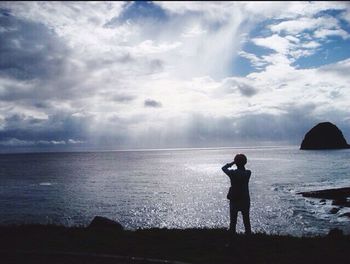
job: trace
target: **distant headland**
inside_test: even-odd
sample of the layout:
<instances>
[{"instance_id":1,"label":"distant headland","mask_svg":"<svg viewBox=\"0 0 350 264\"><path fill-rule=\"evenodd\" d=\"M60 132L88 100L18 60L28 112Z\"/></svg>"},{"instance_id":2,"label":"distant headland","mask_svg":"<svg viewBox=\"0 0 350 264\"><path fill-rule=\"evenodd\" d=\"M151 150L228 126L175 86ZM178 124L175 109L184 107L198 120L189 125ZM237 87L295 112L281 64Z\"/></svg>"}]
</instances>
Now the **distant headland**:
<instances>
[{"instance_id":1,"label":"distant headland","mask_svg":"<svg viewBox=\"0 0 350 264\"><path fill-rule=\"evenodd\" d=\"M316 125L311 130L307 132L301 144L300 149L305 150L312 150L333 149L341 149L350 148L350 145L348 144L341 131L337 126L329 122L324 122Z\"/></svg>"}]
</instances>

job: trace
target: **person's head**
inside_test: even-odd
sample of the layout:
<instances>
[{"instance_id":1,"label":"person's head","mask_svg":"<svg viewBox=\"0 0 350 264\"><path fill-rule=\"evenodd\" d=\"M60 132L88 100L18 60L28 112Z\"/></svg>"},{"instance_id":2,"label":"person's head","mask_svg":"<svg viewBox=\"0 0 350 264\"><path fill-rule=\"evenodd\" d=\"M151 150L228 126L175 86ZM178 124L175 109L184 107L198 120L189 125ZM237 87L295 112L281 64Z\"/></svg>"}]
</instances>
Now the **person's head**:
<instances>
[{"instance_id":1,"label":"person's head","mask_svg":"<svg viewBox=\"0 0 350 264\"><path fill-rule=\"evenodd\" d=\"M234 161L238 168L239 167L244 167L247 162L247 157L243 154L237 154L234 159Z\"/></svg>"}]
</instances>

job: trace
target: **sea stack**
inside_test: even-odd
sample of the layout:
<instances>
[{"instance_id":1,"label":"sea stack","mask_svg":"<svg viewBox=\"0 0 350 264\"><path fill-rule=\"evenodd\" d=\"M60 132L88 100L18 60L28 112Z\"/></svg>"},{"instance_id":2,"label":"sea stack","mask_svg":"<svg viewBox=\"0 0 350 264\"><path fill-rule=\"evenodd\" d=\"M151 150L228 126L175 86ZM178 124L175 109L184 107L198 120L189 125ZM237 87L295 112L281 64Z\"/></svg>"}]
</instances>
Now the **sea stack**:
<instances>
[{"instance_id":1,"label":"sea stack","mask_svg":"<svg viewBox=\"0 0 350 264\"><path fill-rule=\"evenodd\" d=\"M339 149L350 148L350 145L346 141L340 129L335 125L329 122L324 122L316 125L311 130L307 132L301 144L300 149L305 150L311 150L332 149Z\"/></svg>"}]
</instances>

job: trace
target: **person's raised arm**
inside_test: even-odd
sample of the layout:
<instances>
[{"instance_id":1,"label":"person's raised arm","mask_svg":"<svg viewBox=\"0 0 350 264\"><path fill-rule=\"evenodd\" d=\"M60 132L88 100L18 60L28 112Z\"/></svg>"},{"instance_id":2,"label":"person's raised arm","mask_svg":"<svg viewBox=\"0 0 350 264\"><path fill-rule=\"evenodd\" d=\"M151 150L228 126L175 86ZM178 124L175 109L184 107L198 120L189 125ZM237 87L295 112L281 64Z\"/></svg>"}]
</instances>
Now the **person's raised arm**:
<instances>
[{"instance_id":1,"label":"person's raised arm","mask_svg":"<svg viewBox=\"0 0 350 264\"><path fill-rule=\"evenodd\" d=\"M230 172L229 168L233 166L234 165L234 161L230 163L228 163L222 167L223 172L227 175L229 176Z\"/></svg>"}]
</instances>

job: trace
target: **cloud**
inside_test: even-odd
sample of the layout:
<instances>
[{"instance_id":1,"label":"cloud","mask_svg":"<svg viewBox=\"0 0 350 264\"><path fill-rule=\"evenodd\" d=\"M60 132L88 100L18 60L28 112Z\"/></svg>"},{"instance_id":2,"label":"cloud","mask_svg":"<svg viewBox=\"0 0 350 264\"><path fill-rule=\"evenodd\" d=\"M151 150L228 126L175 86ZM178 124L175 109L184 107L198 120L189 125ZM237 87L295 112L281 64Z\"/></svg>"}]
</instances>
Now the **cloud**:
<instances>
[{"instance_id":1,"label":"cloud","mask_svg":"<svg viewBox=\"0 0 350 264\"><path fill-rule=\"evenodd\" d=\"M125 94L118 94L112 97L113 102L114 101L121 102L123 103L124 102L129 102L135 99L136 97L131 95Z\"/></svg>"},{"instance_id":2,"label":"cloud","mask_svg":"<svg viewBox=\"0 0 350 264\"><path fill-rule=\"evenodd\" d=\"M50 116L46 119L42 119L36 118L22 114L16 114L5 117L2 121L2 128L0 131L0 141L7 145L14 145L18 143L18 145L25 145L32 144L30 145L41 144L52 145L72 143L71 139L77 142L81 142L85 140L88 134L87 130L89 122L91 122L91 118L72 116L68 115L64 117L61 112L60 115Z\"/></svg>"},{"instance_id":3,"label":"cloud","mask_svg":"<svg viewBox=\"0 0 350 264\"><path fill-rule=\"evenodd\" d=\"M321 46L321 44L315 41L308 41L310 42L305 42L301 44L301 47L304 48L309 49L313 49L317 48Z\"/></svg>"},{"instance_id":4,"label":"cloud","mask_svg":"<svg viewBox=\"0 0 350 264\"><path fill-rule=\"evenodd\" d=\"M322 49L323 44L329 42L328 37L340 37L345 40L350 36L342 27L343 25L339 19L344 16L348 7L345 3L324 3L320 4L314 3L297 3L295 4L287 5L283 11L281 16L276 15L266 26L269 31L265 32L263 37L258 36L250 39L250 42L258 46L275 51L275 53L262 55L258 57L241 50L241 56L247 58L253 66L260 70L265 67L271 64L294 64L298 59L308 57L313 55ZM342 15L330 15L329 11L337 11L335 14L339 11L343 11ZM293 9L294 15L288 16L285 15ZM303 11L301 14L298 10Z\"/></svg>"},{"instance_id":5,"label":"cloud","mask_svg":"<svg viewBox=\"0 0 350 264\"><path fill-rule=\"evenodd\" d=\"M255 55L256 54L246 52L242 50L238 52L241 57L247 58L246 59L250 60L250 62L255 66L253 67L258 68L265 65L266 64L262 59Z\"/></svg>"},{"instance_id":6,"label":"cloud","mask_svg":"<svg viewBox=\"0 0 350 264\"><path fill-rule=\"evenodd\" d=\"M291 20L284 21L270 26L271 31L281 33L293 34L297 34L307 30L312 31L316 29L332 29L339 28L338 20L336 18L332 17L320 17L314 18L306 17L302 17L302 18Z\"/></svg>"},{"instance_id":7,"label":"cloud","mask_svg":"<svg viewBox=\"0 0 350 264\"><path fill-rule=\"evenodd\" d=\"M257 92L257 90L253 87L248 85L240 84L239 86L238 84L238 88L242 95L249 97L250 97L256 94Z\"/></svg>"},{"instance_id":8,"label":"cloud","mask_svg":"<svg viewBox=\"0 0 350 264\"><path fill-rule=\"evenodd\" d=\"M348 7L347 9L342 12L341 18L345 20L346 22L350 24L350 8Z\"/></svg>"},{"instance_id":9,"label":"cloud","mask_svg":"<svg viewBox=\"0 0 350 264\"><path fill-rule=\"evenodd\" d=\"M350 34L344 30L342 29L320 29L314 32L314 36L317 38L325 39L330 36L339 36L343 38L344 39L348 39L350 36Z\"/></svg>"},{"instance_id":10,"label":"cloud","mask_svg":"<svg viewBox=\"0 0 350 264\"><path fill-rule=\"evenodd\" d=\"M88 34L84 33L94 30L95 36L99 35L104 32L102 27L112 19L120 15L126 3L120 2L109 2L97 3L92 2L88 3L70 2L42 2L38 1L32 2L27 2L5 2L1 4L2 8L10 11L9 13L28 21L36 22L40 21L50 29L54 30L58 35L73 40L75 34L80 37L89 37L89 41L93 41ZM77 39L69 43L72 44L76 41L82 42L88 40L84 38L79 40ZM84 26L85 32L79 31Z\"/></svg>"},{"instance_id":11,"label":"cloud","mask_svg":"<svg viewBox=\"0 0 350 264\"><path fill-rule=\"evenodd\" d=\"M286 54L288 51L294 44L293 44L287 39L275 34L275 35L270 36L265 38L256 38L252 39L252 42L257 45L260 46L270 49L274 50L277 52L284 54Z\"/></svg>"},{"instance_id":12,"label":"cloud","mask_svg":"<svg viewBox=\"0 0 350 264\"><path fill-rule=\"evenodd\" d=\"M335 2L328 1L318 2L311 2L291 1L287 3L284 1L272 1L270 2L256 2L246 3L244 8L250 13L258 17L266 18L271 19L292 19L299 18L303 16L307 17L311 17L315 16L321 12L330 11L339 11L343 10L347 8L347 2Z\"/></svg>"},{"instance_id":13,"label":"cloud","mask_svg":"<svg viewBox=\"0 0 350 264\"><path fill-rule=\"evenodd\" d=\"M51 32L42 24L34 22L27 22L10 15L8 16L0 16L0 23L5 30L0 33L1 38L0 43L1 48L0 53L0 74L4 76L9 76L21 80L36 79L34 78L49 79L61 75L66 62L65 59L68 54L68 50L63 42L55 34Z\"/></svg>"},{"instance_id":14,"label":"cloud","mask_svg":"<svg viewBox=\"0 0 350 264\"><path fill-rule=\"evenodd\" d=\"M202 3L194 1L185 3L180 1L173 1L172 3L162 1L164 2L154 2L159 6L171 14L186 15L186 14L199 15L204 15L206 19L217 21L221 21L227 19L229 16L229 12L233 9L235 5L231 3L227 2L202 2Z\"/></svg>"},{"instance_id":15,"label":"cloud","mask_svg":"<svg viewBox=\"0 0 350 264\"><path fill-rule=\"evenodd\" d=\"M9 149L17 147L29 149L122 148L145 147L222 146L262 140L286 140L296 143L305 130L319 121L332 120L349 133L347 105L350 99L347 92L349 65L346 45L349 40L346 26L348 7L344 3L322 2L249 2L245 3L235 2L154 2L104 2L100 3L84 2L1 2L0 7L0 144ZM326 49L330 52L329 59L324 66L314 63ZM238 56L249 60L253 68L237 62ZM309 67L302 66L303 61L311 62ZM339 49L343 52L331 55ZM233 74L242 70L243 74Z\"/></svg>"},{"instance_id":16,"label":"cloud","mask_svg":"<svg viewBox=\"0 0 350 264\"><path fill-rule=\"evenodd\" d=\"M4 140L0 140L0 145L4 146L13 147L19 147L35 146L35 142L33 141L19 140L15 138L11 138L11 139Z\"/></svg>"},{"instance_id":17,"label":"cloud","mask_svg":"<svg viewBox=\"0 0 350 264\"><path fill-rule=\"evenodd\" d=\"M155 101L157 100L150 99L146 99L144 102L144 106L147 107L157 108L162 107L162 106L161 102Z\"/></svg>"},{"instance_id":18,"label":"cloud","mask_svg":"<svg viewBox=\"0 0 350 264\"><path fill-rule=\"evenodd\" d=\"M157 54L167 52L177 48L180 46L181 46L181 42L169 43L164 43L156 44L151 40L146 40L142 42L132 50L134 55L139 56L154 54Z\"/></svg>"},{"instance_id":19,"label":"cloud","mask_svg":"<svg viewBox=\"0 0 350 264\"><path fill-rule=\"evenodd\" d=\"M350 59L345 59L347 60L339 61L339 62L323 66L318 69L318 71L321 74L333 73L341 77L346 77L344 78L348 79L348 73L350 69Z\"/></svg>"},{"instance_id":20,"label":"cloud","mask_svg":"<svg viewBox=\"0 0 350 264\"><path fill-rule=\"evenodd\" d=\"M257 88L254 88L247 80L240 78L228 78L223 81L223 86L226 91L228 91L228 93L233 92L237 92L237 90L240 94L241 95L245 97L251 97L258 93L258 92Z\"/></svg>"}]
</instances>

